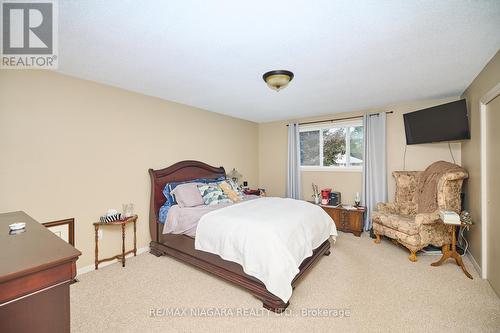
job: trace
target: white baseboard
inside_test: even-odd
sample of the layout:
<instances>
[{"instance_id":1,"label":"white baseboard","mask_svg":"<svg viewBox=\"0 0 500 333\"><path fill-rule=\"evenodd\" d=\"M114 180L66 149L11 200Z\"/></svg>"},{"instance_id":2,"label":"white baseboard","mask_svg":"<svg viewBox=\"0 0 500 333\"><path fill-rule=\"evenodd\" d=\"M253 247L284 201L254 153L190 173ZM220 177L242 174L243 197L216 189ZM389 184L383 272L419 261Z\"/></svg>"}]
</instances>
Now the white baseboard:
<instances>
[{"instance_id":1,"label":"white baseboard","mask_svg":"<svg viewBox=\"0 0 500 333\"><path fill-rule=\"evenodd\" d=\"M476 261L472 254L467 249L467 256L472 263L479 276L484 279L484 277L482 275L481 268Z\"/></svg>"},{"instance_id":2,"label":"white baseboard","mask_svg":"<svg viewBox=\"0 0 500 333\"><path fill-rule=\"evenodd\" d=\"M83 274L87 273L96 269L94 264L91 265L85 266L77 269L77 276ZM99 264L99 267L103 267L108 266L112 264L114 264L118 262L118 258L114 260L110 261ZM144 246L146 247L138 248L137 250L137 254L141 254L149 251L150 247L148 246ZM133 253L126 255L126 258L132 257Z\"/></svg>"}]
</instances>

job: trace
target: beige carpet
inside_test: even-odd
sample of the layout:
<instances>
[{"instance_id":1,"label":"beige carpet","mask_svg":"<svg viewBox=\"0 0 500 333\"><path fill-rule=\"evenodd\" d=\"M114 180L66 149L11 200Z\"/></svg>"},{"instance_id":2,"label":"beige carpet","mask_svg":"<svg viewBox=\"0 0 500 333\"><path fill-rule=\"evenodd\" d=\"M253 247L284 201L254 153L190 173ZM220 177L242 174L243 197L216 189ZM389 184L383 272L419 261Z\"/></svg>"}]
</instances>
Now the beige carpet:
<instances>
[{"instance_id":1,"label":"beige carpet","mask_svg":"<svg viewBox=\"0 0 500 333\"><path fill-rule=\"evenodd\" d=\"M386 240L377 246L366 236L360 238L341 233L331 255L323 258L301 282L294 291L288 313L280 316L262 309L261 303L247 292L210 275L168 257L157 258L147 253L128 260L126 269L116 264L79 276L80 282L71 286L71 332L300 332L500 332L500 300L486 281L480 279L469 260L464 260L475 280L469 280L451 260L441 268L429 266L438 257L420 256L417 263L408 262L406 251ZM318 308L332 310L329 317L303 317L302 310ZM335 315L335 309L347 309L348 316ZM193 309L201 316L195 317L188 312ZM187 309L187 315L180 317L182 309ZM150 315L152 309L157 309L155 318Z\"/></svg>"}]
</instances>

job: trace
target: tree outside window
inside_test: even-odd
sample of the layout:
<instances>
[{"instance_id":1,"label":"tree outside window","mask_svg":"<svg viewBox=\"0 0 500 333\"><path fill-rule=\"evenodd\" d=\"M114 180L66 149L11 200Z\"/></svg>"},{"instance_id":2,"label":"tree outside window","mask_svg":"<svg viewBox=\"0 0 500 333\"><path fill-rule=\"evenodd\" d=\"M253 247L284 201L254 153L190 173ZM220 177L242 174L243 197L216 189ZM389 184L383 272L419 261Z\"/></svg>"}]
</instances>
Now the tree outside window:
<instances>
[{"instance_id":1,"label":"tree outside window","mask_svg":"<svg viewBox=\"0 0 500 333\"><path fill-rule=\"evenodd\" d=\"M364 133L362 124L360 123L343 124L334 124L326 126L309 128L305 127L300 130L300 142L301 166L312 167L325 167L334 169L339 168L346 168L361 169L363 162L363 137Z\"/></svg>"}]
</instances>

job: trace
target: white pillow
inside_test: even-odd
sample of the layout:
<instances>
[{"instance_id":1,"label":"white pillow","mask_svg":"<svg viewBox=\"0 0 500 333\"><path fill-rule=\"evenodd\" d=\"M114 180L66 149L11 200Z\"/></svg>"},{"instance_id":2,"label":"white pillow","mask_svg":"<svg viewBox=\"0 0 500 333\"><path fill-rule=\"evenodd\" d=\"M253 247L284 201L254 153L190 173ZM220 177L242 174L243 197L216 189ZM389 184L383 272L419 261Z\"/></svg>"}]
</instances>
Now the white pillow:
<instances>
[{"instance_id":1,"label":"white pillow","mask_svg":"<svg viewBox=\"0 0 500 333\"><path fill-rule=\"evenodd\" d=\"M197 206L204 205L204 201L198 189L198 185L203 185L203 183L187 183L183 184L178 184L171 192L180 208L187 207L193 207Z\"/></svg>"}]
</instances>

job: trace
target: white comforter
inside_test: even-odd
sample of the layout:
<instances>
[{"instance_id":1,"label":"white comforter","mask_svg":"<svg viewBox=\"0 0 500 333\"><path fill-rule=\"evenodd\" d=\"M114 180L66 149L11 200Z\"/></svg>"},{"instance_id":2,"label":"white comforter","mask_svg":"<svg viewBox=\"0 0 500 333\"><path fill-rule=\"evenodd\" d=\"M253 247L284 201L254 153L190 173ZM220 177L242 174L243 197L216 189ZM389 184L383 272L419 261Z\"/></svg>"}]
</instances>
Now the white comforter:
<instances>
[{"instance_id":1,"label":"white comforter","mask_svg":"<svg viewBox=\"0 0 500 333\"><path fill-rule=\"evenodd\" d=\"M291 282L299 271L299 267L303 260L312 255L313 250L320 245L332 235L336 237L337 233L335 225L329 215L320 207L305 201L270 197L244 202L207 213L200 220L196 231L195 244L196 249L216 254L224 259L238 263L242 266L245 273L255 277L264 283L268 291L279 297L286 303L292 295L292 289Z\"/></svg>"}]
</instances>

